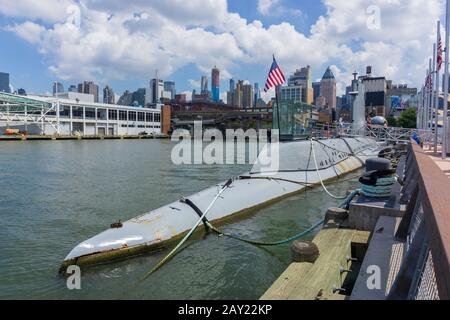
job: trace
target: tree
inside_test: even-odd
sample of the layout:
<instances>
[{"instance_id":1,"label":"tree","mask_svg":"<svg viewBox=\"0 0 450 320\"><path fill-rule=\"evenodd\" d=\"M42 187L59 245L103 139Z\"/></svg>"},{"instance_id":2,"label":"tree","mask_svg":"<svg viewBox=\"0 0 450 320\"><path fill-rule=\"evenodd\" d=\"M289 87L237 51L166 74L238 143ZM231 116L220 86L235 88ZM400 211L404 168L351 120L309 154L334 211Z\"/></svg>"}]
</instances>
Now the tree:
<instances>
[{"instance_id":1,"label":"tree","mask_svg":"<svg viewBox=\"0 0 450 320\"><path fill-rule=\"evenodd\" d=\"M390 116L386 119L387 121L389 126L392 127L397 127L398 125L397 119L395 117L391 116Z\"/></svg>"},{"instance_id":2,"label":"tree","mask_svg":"<svg viewBox=\"0 0 450 320\"><path fill-rule=\"evenodd\" d=\"M414 108L410 108L406 110L399 116L398 123L401 127L406 128L416 128L416 109Z\"/></svg>"}]
</instances>

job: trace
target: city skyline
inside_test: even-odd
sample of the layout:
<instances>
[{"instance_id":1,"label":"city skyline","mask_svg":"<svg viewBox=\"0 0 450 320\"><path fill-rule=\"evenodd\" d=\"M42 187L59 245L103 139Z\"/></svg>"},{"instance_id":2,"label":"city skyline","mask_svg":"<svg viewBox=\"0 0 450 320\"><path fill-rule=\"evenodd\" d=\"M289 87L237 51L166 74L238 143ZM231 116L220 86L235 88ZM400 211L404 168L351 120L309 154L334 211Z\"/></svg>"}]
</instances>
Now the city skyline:
<instances>
[{"instance_id":1,"label":"city skyline","mask_svg":"<svg viewBox=\"0 0 450 320\"><path fill-rule=\"evenodd\" d=\"M359 0L352 3L355 12L361 13L360 20L349 15L344 1L330 0L319 4L315 1L265 0L240 2L235 0L219 1L198 0L190 7L173 0L163 2L122 6L119 2L84 1L82 5L76 1L42 1L38 11L32 1L22 0L2 6L4 0L0 0L0 14L2 21L0 36L7 49L0 53L0 71L9 73L11 83L15 89L24 87L30 93L51 93L51 84L57 81L68 87L86 80L92 80L101 87L110 85L118 95L127 89L146 88L156 68L160 70L161 78L177 82L177 93L188 93L195 89L200 90L201 75L209 75L214 64L220 69L220 99L225 100L230 78L247 80L251 83L264 83L274 52L281 67L288 76L301 66L311 65L313 82L319 80L329 65L337 80L337 95L343 94L354 70L363 73L366 65L372 65L379 75L384 75L398 83L406 83L412 86L419 86L427 59L431 54L429 47L432 42L436 19L442 17L442 0L425 1L419 0L416 6L405 6L406 0L388 4L382 1ZM367 13L371 4L380 9L381 29L371 29L365 24L371 15ZM174 40L179 52L163 55L156 46L171 51ZM138 32L155 32L155 39L139 38ZM149 22L150 15L162 24L157 31ZM122 51L122 42L137 50ZM112 17L123 13L122 20L107 19L108 14ZM174 30L181 34L175 38L167 32ZM341 22L338 27L332 23L337 16ZM262 96L266 101L274 92ZM267 48L260 49L263 38ZM197 6L204 9L201 14L196 11ZM73 14L67 13L68 8L72 8ZM92 48L91 52L85 50L88 45ZM135 7L132 13L127 7ZM242 40L249 37L248 44Z\"/></svg>"}]
</instances>

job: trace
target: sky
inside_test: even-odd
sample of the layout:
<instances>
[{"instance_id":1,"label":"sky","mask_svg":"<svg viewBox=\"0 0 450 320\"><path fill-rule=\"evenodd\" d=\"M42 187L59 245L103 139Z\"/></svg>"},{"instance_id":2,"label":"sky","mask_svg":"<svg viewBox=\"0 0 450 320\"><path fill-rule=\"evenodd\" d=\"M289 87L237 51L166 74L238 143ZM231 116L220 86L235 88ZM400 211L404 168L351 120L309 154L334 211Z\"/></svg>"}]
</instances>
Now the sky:
<instances>
[{"instance_id":1,"label":"sky","mask_svg":"<svg viewBox=\"0 0 450 320\"><path fill-rule=\"evenodd\" d=\"M419 87L423 81L436 37L436 21L443 18L445 0L198 0L0 0L0 72L8 72L14 89L24 88L30 93L44 94L51 92L54 81L61 81L66 87L87 80L93 80L102 88L108 83L118 95L128 90L146 87L157 69L161 79L176 81L177 94L199 89L201 75L210 76L212 66L221 69L221 96L225 99L230 78L246 80L264 86L274 53L281 68L287 77L300 67L308 65L312 67L314 81L320 79L328 66L332 68L338 83L338 93L342 94L349 83L355 70L363 74L367 65L373 66L373 75L384 76L396 82ZM273 90L263 95L266 100L274 94Z\"/></svg>"}]
</instances>

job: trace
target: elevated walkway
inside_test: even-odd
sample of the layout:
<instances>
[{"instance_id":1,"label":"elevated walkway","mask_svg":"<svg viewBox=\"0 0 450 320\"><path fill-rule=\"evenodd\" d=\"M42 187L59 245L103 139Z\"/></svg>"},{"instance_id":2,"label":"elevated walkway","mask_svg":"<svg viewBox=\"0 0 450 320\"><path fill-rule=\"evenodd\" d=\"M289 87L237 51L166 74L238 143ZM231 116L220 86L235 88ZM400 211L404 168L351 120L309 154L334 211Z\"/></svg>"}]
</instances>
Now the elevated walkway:
<instances>
[{"instance_id":1,"label":"elevated walkway","mask_svg":"<svg viewBox=\"0 0 450 320\"><path fill-rule=\"evenodd\" d=\"M379 218L372 236L369 247L364 258L359 275L357 279L351 295L351 300L385 300L387 297L394 280L400 268L404 253L404 242L395 240L395 234L402 218L382 216Z\"/></svg>"}]
</instances>

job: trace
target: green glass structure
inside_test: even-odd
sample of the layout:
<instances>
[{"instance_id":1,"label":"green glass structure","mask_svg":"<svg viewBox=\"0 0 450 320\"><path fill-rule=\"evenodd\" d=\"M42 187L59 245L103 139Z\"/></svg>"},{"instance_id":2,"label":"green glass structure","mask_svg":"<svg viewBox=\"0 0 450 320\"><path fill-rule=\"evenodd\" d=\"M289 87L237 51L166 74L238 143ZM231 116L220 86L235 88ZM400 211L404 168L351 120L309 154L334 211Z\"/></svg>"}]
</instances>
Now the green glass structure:
<instances>
[{"instance_id":1,"label":"green glass structure","mask_svg":"<svg viewBox=\"0 0 450 320\"><path fill-rule=\"evenodd\" d=\"M275 101L273 105L273 129L280 129L280 140L289 140L307 136L315 125L316 121L313 116L314 111L317 110L315 106L309 104L287 100L279 100L278 105ZM277 111L279 106L279 112ZM277 119L279 114L279 120ZM279 123L280 128L278 126Z\"/></svg>"}]
</instances>

